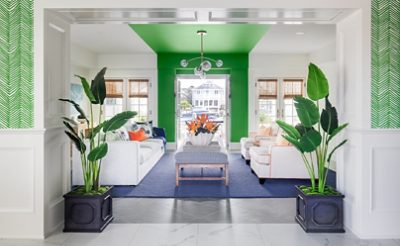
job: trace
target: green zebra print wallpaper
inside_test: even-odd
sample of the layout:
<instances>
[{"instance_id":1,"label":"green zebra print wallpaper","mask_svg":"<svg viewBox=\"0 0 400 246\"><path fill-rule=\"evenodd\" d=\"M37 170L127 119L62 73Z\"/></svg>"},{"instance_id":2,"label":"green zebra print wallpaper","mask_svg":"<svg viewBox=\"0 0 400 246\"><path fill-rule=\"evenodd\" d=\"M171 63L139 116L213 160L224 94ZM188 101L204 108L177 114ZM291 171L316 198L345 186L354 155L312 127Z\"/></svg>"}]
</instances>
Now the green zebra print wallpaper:
<instances>
[{"instance_id":1,"label":"green zebra print wallpaper","mask_svg":"<svg viewBox=\"0 0 400 246\"><path fill-rule=\"evenodd\" d=\"M33 67L33 0L0 0L0 129L13 128L33 128Z\"/></svg>"},{"instance_id":2,"label":"green zebra print wallpaper","mask_svg":"<svg viewBox=\"0 0 400 246\"><path fill-rule=\"evenodd\" d=\"M372 71L371 103L372 107L371 112L371 128L400 128L400 0L372 0L372 57Z\"/></svg>"}]
</instances>

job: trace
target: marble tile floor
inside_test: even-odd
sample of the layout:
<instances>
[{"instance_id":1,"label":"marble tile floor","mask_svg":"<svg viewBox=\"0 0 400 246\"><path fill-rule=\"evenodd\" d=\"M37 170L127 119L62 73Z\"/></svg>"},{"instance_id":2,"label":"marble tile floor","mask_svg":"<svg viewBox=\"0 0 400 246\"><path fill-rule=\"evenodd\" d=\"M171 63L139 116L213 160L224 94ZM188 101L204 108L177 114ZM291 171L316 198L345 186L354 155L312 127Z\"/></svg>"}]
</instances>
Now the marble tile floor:
<instances>
[{"instance_id":1,"label":"marble tile floor","mask_svg":"<svg viewBox=\"0 0 400 246\"><path fill-rule=\"evenodd\" d=\"M400 240L360 240L349 232L342 234L316 234L306 233L296 224L122 224L112 223L101 233L57 233L44 240L18 240L0 239L0 246L110 246L190 246L194 245L203 246L211 246L215 245L222 246L259 246L352 246L400 246Z\"/></svg>"},{"instance_id":2,"label":"marble tile floor","mask_svg":"<svg viewBox=\"0 0 400 246\"><path fill-rule=\"evenodd\" d=\"M196 224L209 223L251 223L255 224L272 223L294 223L295 209L295 199L291 198L287 199L189 199L165 199L143 198L122 198L113 200L114 212L114 223L182 223L192 223Z\"/></svg>"},{"instance_id":3,"label":"marble tile floor","mask_svg":"<svg viewBox=\"0 0 400 246\"><path fill-rule=\"evenodd\" d=\"M294 221L295 199L169 199L123 198L113 200L115 220L101 233L66 233L58 232L44 240L32 240L0 239L0 246L109 246L184 246L188 245L209 246L241 245L248 246L318 246L400 246L400 240L360 240L349 231L343 234L315 234L305 233Z\"/></svg>"}]
</instances>

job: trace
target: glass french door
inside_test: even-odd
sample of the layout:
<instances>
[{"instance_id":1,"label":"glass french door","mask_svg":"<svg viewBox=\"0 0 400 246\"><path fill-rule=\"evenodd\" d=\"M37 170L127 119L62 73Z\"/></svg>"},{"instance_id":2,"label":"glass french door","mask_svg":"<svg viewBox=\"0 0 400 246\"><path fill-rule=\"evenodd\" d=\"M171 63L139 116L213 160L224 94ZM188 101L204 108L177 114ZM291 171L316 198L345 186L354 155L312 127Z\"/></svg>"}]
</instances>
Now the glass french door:
<instances>
[{"instance_id":1,"label":"glass french door","mask_svg":"<svg viewBox=\"0 0 400 246\"><path fill-rule=\"evenodd\" d=\"M257 84L257 107L256 112L258 128L267 127L277 120L282 120L292 125L296 125L299 121L295 108L293 98L296 96L302 96L304 93L304 80L296 78L294 79L290 78L271 78L269 79L258 79Z\"/></svg>"},{"instance_id":2,"label":"glass french door","mask_svg":"<svg viewBox=\"0 0 400 246\"><path fill-rule=\"evenodd\" d=\"M178 147L185 143L187 139L187 129L186 122L190 121L203 114L207 115L209 119L221 125L220 126L214 137L213 141L218 141L222 146L228 146L229 132L229 76L225 75L208 75L206 79L201 79L195 76L187 75L181 75L176 77L175 88L176 104L175 108L176 114L176 133L177 145Z\"/></svg>"}]
</instances>

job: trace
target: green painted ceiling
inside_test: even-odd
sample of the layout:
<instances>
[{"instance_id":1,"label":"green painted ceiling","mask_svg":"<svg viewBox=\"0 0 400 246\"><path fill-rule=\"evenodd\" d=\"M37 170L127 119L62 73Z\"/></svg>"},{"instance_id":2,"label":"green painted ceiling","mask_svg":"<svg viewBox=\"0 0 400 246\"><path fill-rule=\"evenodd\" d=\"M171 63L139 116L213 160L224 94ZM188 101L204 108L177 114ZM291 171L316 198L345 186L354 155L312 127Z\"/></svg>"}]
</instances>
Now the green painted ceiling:
<instances>
[{"instance_id":1,"label":"green painted ceiling","mask_svg":"<svg viewBox=\"0 0 400 246\"><path fill-rule=\"evenodd\" d=\"M210 53L249 53L264 35L268 29L269 25L253 24L223 24L203 25L199 24L195 25L179 24L133 24L129 26L157 53L195 53L200 52L200 37L196 34L199 29L206 30L207 34L204 38L204 50L205 54Z\"/></svg>"}]
</instances>

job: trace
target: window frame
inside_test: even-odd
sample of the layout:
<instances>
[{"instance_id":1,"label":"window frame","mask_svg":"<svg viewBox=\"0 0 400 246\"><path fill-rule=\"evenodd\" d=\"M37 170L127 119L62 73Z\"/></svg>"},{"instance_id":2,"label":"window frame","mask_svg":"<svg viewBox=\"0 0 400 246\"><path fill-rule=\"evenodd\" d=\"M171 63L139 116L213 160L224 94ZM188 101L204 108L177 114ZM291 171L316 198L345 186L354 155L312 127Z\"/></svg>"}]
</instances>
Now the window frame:
<instances>
[{"instance_id":1,"label":"window frame","mask_svg":"<svg viewBox=\"0 0 400 246\"><path fill-rule=\"evenodd\" d=\"M122 111L125 111L130 110L130 105L129 101L130 97L129 85L129 81L134 80L146 80L148 84L147 91L147 117L146 115L147 121L153 120L152 119L152 106L153 92L152 79L149 77L131 76L117 77L119 76L107 77L106 76L105 80L123 80L123 95L122 99L123 99ZM104 112L104 116L105 118L106 112ZM104 109L105 110L105 106Z\"/></svg>"}]
</instances>

